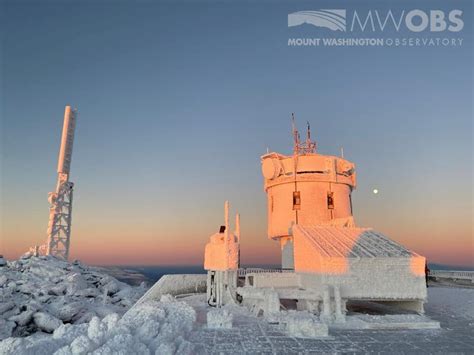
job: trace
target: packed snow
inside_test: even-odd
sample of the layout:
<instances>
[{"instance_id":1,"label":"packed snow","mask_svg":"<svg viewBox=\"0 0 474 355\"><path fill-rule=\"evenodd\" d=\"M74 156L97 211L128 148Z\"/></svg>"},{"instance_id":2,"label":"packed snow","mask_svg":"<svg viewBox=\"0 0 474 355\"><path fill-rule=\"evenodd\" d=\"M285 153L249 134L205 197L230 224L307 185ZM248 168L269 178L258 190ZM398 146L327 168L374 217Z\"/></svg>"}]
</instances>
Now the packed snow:
<instances>
[{"instance_id":1,"label":"packed snow","mask_svg":"<svg viewBox=\"0 0 474 355\"><path fill-rule=\"evenodd\" d=\"M474 288L464 288L442 287L437 287L435 288L430 288L429 301L426 307L428 311L432 311L435 304L436 308L436 312L449 316L456 316L472 322L470 324L474 325Z\"/></svg>"},{"instance_id":2,"label":"packed snow","mask_svg":"<svg viewBox=\"0 0 474 355\"><path fill-rule=\"evenodd\" d=\"M215 329L231 329L232 327L233 316L231 312L227 309L217 308L219 309L213 309L207 312L207 324L208 328Z\"/></svg>"},{"instance_id":3,"label":"packed snow","mask_svg":"<svg viewBox=\"0 0 474 355\"><path fill-rule=\"evenodd\" d=\"M323 325L313 315L290 311L283 311L269 318L256 316L246 308L228 304L223 307L233 315L232 329L212 329L205 325L209 309L205 302L205 296L195 296L182 298L197 311L197 325L189 338L198 354L219 354L263 353L268 354L359 353L363 354L368 353L433 353L446 354L451 353L474 354L474 318L472 314L472 303L474 299L474 288L466 289L429 287L428 292L428 300L425 317L415 314L391 314L385 315L360 313L348 315L346 322L329 324L328 337ZM438 321L442 328L435 327Z\"/></svg>"},{"instance_id":4,"label":"packed snow","mask_svg":"<svg viewBox=\"0 0 474 355\"><path fill-rule=\"evenodd\" d=\"M306 311L296 311L292 310L290 311L283 311L277 314L273 314L269 317L269 321L279 324L279 328L287 335L295 337L307 338L328 337L328 326L320 321L318 317Z\"/></svg>"}]
</instances>

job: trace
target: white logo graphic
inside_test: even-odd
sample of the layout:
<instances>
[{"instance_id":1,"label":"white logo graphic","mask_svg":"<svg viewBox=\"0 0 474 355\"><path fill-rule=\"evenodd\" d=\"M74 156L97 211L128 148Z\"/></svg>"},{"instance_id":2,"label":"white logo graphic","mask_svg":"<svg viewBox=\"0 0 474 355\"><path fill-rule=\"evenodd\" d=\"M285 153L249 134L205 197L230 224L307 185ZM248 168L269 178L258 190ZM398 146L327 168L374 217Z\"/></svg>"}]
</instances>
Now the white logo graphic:
<instances>
[{"instance_id":1,"label":"white logo graphic","mask_svg":"<svg viewBox=\"0 0 474 355\"><path fill-rule=\"evenodd\" d=\"M324 27L330 29L334 31L346 31L346 9L321 9L316 11L299 11L288 15L288 27L300 26L305 23L310 24L317 27Z\"/></svg>"}]
</instances>

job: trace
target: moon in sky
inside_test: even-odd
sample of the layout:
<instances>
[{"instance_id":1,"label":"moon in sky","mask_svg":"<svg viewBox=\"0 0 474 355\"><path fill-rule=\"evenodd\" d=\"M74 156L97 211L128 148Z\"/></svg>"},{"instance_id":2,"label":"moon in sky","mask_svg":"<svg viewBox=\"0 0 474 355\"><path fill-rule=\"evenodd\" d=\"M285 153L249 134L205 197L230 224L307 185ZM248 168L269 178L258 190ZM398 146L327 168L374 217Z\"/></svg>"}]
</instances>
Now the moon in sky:
<instances>
[{"instance_id":1,"label":"moon in sky","mask_svg":"<svg viewBox=\"0 0 474 355\"><path fill-rule=\"evenodd\" d=\"M373 194L378 194L379 190L378 192L378 189L373 189Z\"/></svg>"}]
</instances>

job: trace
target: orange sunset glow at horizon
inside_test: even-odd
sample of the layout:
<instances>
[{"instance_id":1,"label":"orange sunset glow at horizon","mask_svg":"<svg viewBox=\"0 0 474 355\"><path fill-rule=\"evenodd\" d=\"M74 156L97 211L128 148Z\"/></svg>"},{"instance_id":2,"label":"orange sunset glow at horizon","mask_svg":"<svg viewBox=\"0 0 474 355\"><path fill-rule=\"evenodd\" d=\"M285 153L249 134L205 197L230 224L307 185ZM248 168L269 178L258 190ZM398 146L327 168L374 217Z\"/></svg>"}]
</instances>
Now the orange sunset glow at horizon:
<instances>
[{"instance_id":1,"label":"orange sunset glow at horizon","mask_svg":"<svg viewBox=\"0 0 474 355\"><path fill-rule=\"evenodd\" d=\"M217 231L219 226L223 223L219 208L207 217L207 221L200 220L200 215L190 216L189 225L200 226L193 232L183 226L182 231L169 228L177 220L170 219L170 225L160 231L158 223L134 221L118 218L116 223L110 215L106 221L94 220L84 212L82 206L77 208L72 231L70 260L78 259L88 264L101 265L202 265L204 256L204 247L209 236ZM383 224L379 222L375 229L383 232L395 241L427 258L428 262L458 266L473 266L473 242L468 234L464 234L462 226L450 229L446 227L433 232L429 228L413 227L400 228L390 223ZM242 223L241 258L243 264L251 265L264 264L280 264L280 248L279 243L269 240L266 235L266 219L264 214L250 216L241 209ZM30 246L44 242L45 236L38 232L44 230L46 215L43 207L34 217L31 225L20 225L19 221L11 220L5 223L2 235L2 252L7 259L16 259L26 252ZM101 222L108 225L115 225L114 234L105 234L100 227ZM133 235L133 223L141 224L141 232ZM450 233L451 238L448 245L443 237L443 233ZM260 206L265 210L262 193ZM362 215L363 222L369 217ZM40 226L39 231L32 228ZM4 235L8 227L9 233ZM357 223L362 226L367 224Z\"/></svg>"}]
</instances>

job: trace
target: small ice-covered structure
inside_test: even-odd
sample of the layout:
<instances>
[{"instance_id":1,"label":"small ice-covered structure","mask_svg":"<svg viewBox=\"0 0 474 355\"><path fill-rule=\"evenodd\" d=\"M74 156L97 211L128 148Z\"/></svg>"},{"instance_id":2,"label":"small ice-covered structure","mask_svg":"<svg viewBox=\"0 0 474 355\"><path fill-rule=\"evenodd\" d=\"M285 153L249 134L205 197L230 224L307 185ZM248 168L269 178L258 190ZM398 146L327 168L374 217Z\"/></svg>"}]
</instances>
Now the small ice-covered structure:
<instances>
[{"instance_id":1,"label":"small ice-covered structure","mask_svg":"<svg viewBox=\"0 0 474 355\"><path fill-rule=\"evenodd\" d=\"M229 202L226 200L224 209L225 221L225 225L221 226L219 232L211 236L209 242L205 248L204 270L207 270L207 298L209 305L220 307L224 303L235 298L235 290L237 286L237 280L240 261L240 215L236 214L235 230L234 234L230 232L229 217Z\"/></svg>"}]
</instances>

